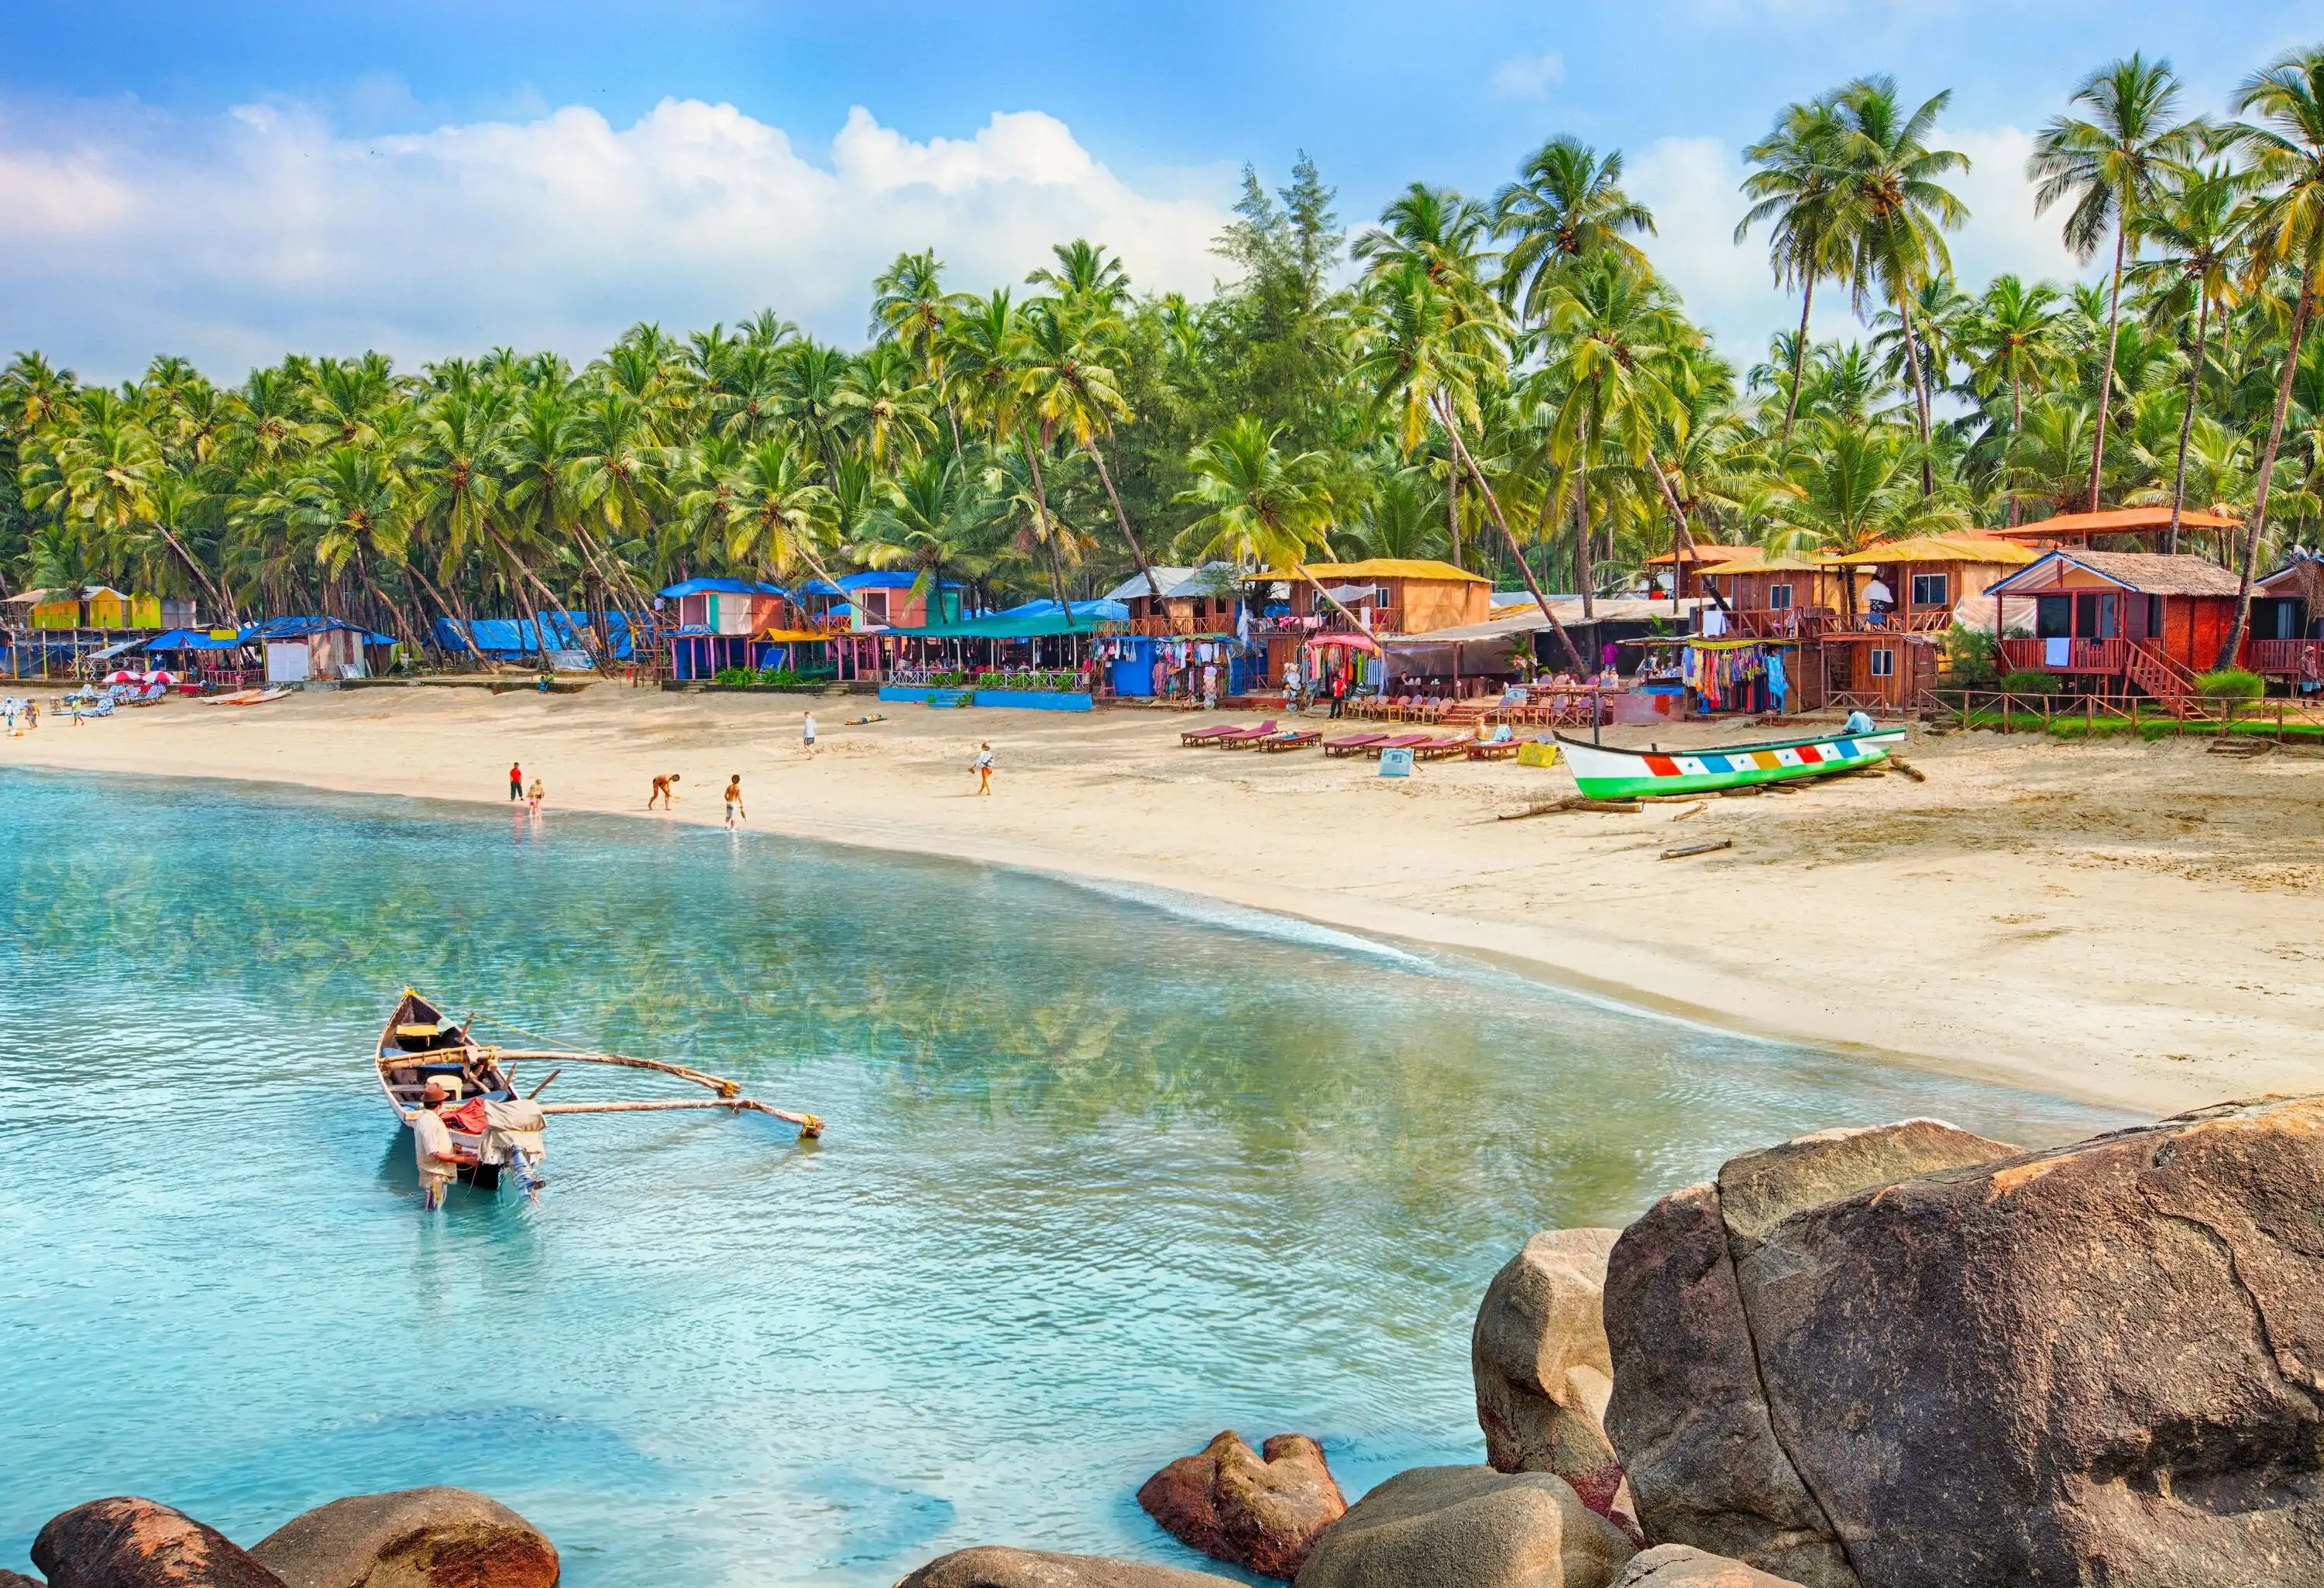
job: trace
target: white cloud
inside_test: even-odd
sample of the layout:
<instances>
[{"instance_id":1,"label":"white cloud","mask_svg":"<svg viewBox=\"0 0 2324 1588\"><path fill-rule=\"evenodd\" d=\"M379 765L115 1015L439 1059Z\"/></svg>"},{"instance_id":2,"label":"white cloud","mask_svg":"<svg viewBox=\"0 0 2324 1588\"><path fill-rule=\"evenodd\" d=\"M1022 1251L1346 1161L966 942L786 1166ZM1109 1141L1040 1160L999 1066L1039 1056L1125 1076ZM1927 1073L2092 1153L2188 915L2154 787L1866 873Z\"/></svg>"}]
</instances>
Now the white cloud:
<instances>
[{"instance_id":1,"label":"white cloud","mask_svg":"<svg viewBox=\"0 0 2324 1588\"><path fill-rule=\"evenodd\" d=\"M997 113L972 136L913 142L854 109L822 164L799 153L787 133L724 105L667 99L630 127L616 129L592 109L567 106L533 119L447 125L425 133L358 139L305 106L264 103L193 121L119 106L79 106L44 120L0 115L0 350L36 346L92 376L125 376L162 350L190 355L228 379L289 349L343 353L379 346L405 364L504 344L588 357L639 319L681 329L735 320L766 305L827 338L862 340L871 278L900 250L934 246L960 289L1019 282L1056 242L1086 235L1120 253L1139 287L1205 290L1219 266L1207 246L1226 218L1224 188L1192 198L1139 192L1093 158L1060 121L1038 112Z\"/></svg>"},{"instance_id":2,"label":"white cloud","mask_svg":"<svg viewBox=\"0 0 2324 1588\"><path fill-rule=\"evenodd\" d=\"M1564 78L1564 66L1561 56L1554 52L1533 55L1518 55L1504 60L1495 66L1488 81L1495 95L1508 98L1544 98L1550 88Z\"/></svg>"},{"instance_id":3,"label":"white cloud","mask_svg":"<svg viewBox=\"0 0 2324 1588\"><path fill-rule=\"evenodd\" d=\"M1738 190L1745 172L1738 149L1711 138L1672 138L1656 141L1633 158L1626 185L1655 213L1659 235L1646 244L1651 256L1684 295L1691 315L1713 330L1726 356L1745 368L1759 358L1772 332L1796 327L1799 297L1774 286L1761 227L1738 247L1732 233L1748 208ZM1932 143L1969 155L1972 170L1945 179L1971 213L1968 223L1947 239L1958 278L1968 291L1978 292L1996 274L2013 272L2030 279L2074 280L2088 273L2060 242L2061 216L2034 214L2033 188L2023 173L2032 135L2012 126L1994 129L1941 129ZM1812 330L1821 337L1861 336L1841 292L1828 285L1820 286Z\"/></svg>"}]
</instances>

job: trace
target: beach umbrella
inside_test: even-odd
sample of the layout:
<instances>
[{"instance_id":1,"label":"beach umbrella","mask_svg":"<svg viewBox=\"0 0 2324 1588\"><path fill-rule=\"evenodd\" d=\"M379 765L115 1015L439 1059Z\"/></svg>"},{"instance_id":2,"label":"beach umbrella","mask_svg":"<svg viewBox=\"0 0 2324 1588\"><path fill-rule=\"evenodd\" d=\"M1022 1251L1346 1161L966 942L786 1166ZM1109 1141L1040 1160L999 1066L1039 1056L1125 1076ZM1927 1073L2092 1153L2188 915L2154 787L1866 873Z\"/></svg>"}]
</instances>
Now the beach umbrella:
<instances>
[{"instance_id":1,"label":"beach umbrella","mask_svg":"<svg viewBox=\"0 0 2324 1588\"><path fill-rule=\"evenodd\" d=\"M134 683L142 681L143 675L128 669L120 669L106 676L102 681L110 684Z\"/></svg>"}]
</instances>

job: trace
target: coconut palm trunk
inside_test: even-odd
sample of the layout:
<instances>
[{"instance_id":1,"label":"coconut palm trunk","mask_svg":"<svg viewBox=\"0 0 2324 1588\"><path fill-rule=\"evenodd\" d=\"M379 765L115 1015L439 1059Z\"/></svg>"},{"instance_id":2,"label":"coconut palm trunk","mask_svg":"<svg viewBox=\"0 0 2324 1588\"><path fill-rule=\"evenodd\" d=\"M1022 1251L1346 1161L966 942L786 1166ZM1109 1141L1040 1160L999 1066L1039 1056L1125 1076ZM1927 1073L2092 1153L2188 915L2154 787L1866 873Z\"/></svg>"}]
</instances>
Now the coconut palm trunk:
<instances>
[{"instance_id":1,"label":"coconut palm trunk","mask_svg":"<svg viewBox=\"0 0 2324 1588\"><path fill-rule=\"evenodd\" d=\"M1457 463L1467 472L1511 553L1515 556L1518 569L1542 613L1580 672L1590 670L1576 645L1552 608L1510 531L1497 498L1464 443L1448 403L1439 401L1436 405L1438 419L1443 424Z\"/></svg>"},{"instance_id":2,"label":"coconut palm trunk","mask_svg":"<svg viewBox=\"0 0 2324 1588\"><path fill-rule=\"evenodd\" d=\"M1683 540L1690 561L1700 570L1702 567L1698 547L1685 510L1653 450L1648 448L1647 466L1655 477L1665 500L1672 513L1675 537ZM1706 584L1715 605L1721 612L1731 613L1732 609L1715 584ZM1674 570L1675 588L1676 560L1674 545Z\"/></svg>"},{"instance_id":3,"label":"coconut palm trunk","mask_svg":"<svg viewBox=\"0 0 2324 1588\"><path fill-rule=\"evenodd\" d=\"M2264 531L2266 507L2273 472L2278 456L2304 335L2312 310L2317 269L2317 252L2311 247L2303 268L2266 443L2255 487L2253 508L2244 545L2236 614L2229 634L2214 663L2215 669L2232 667L2248 629L2258 550Z\"/></svg>"},{"instance_id":4,"label":"coconut palm trunk","mask_svg":"<svg viewBox=\"0 0 2324 1588\"><path fill-rule=\"evenodd\" d=\"M1063 577L1062 564L1056 545L1047 501L1045 482L1038 455L1038 448L1028 429L1023 438L1028 463L1035 491L1037 536L1047 552L1055 596L1070 629L1072 622L1070 605Z\"/></svg>"},{"instance_id":5,"label":"coconut palm trunk","mask_svg":"<svg viewBox=\"0 0 2324 1588\"><path fill-rule=\"evenodd\" d=\"M1933 465L1927 450L1932 441L1931 399L1917 346L1917 339L1910 312L1909 297L1900 292L1897 302L1901 327L1915 399L1920 437L1923 449L1921 464L1921 471L1924 498L1933 495Z\"/></svg>"},{"instance_id":6,"label":"coconut palm trunk","mask_svg":"<svg viewBox=\"0 0 2324 1588\"><path fill-rule=\"evenodd\" d=\"M2099 389L2096 428L2086 512L2098 511L2104 451L2107 439L2118 331L2120 290L2126 253L2126 226L2118 219L2110 292L2107 339ZM2175 537L2177 511L2174 505L2173 531Z\"/></svg>"},{"instance_id":7,"label":"coconut palm trunk","mask_svg":"<svg viewBox=\"0 0 2324 1588\"><path fill-rule=\"evenodd\" d=\"M1121 533L1148 584L1149 596L1158 599L1161 595L1156 577L1141 544L1132 530L1101 450L1093 439L1084 445L1096 466Z\"/></svg>"},{"instance_id":8,"label":"coconut palm trunk","mask_svg":"<svg viewBox=\"0 0 2324 1588\"><path fill-rule=\"evenodd\" d=\"M1787 446L1793 430L1803 378L1803 367L1808 344L1809 325L1815 282L1812 274L1809 274L1803 285L1803 306L1794 348L1789 393L1780 436L1780 445Z\"/></svg>"},{"instance_id":9,"label":"coconut palm trunk","mask_svg":"<svg viewBox=\"0 0 2324 1588\"><path fill-rule=\"evenodd\" d=\"M2207 346L2209 294L2199 290L2198 338L2194 349L2187 393L2178 440L2168 549L2172 555L2178 552L2184 499L2187 460Z\"/></svg>"}]
</instances>

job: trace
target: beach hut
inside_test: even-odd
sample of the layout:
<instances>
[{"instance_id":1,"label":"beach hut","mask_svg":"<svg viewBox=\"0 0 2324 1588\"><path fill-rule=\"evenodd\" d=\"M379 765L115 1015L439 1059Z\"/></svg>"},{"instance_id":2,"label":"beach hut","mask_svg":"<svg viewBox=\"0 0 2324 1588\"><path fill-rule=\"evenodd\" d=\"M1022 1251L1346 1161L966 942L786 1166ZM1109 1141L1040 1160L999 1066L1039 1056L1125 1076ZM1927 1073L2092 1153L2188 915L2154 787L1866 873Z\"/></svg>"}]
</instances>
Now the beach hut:
<instances>
[{"instance_id":1,"label":"beach hut","mask_svg":"<svg viewBox=\"0 0 2324 1588\"><path fill-rule=\"evenodd\" d=\"M392 657L394 640L335 616L296 616L273 619L244 632L244 638L263 647L266 681L270 684L318 684L367 677L384 667Z\"/></svg>"},{"instance_id":2,"label":"beach hut","mask_svg":"<svg viewBox=\"0 0 2324 1588\"><path fill-rule=\"evenodd\" d=\"M2190 692L2194 674L2210 669L2233 627L2241 590L2238 577L2203 557L2156 553L2104 552L2076 549L2052 550L1985 592L1995 603L1995 626L2004 670L2045 672L2069 679L2076 688L2095 693L2128 695L2134 688L2157 698L2174 699ZM2035 632L2030 637L2003 633L2001 604L2018 596L2033 600ZM2251 649L2248 638L2236 660L2243 660Z\"/></svg>"},{"instance_id":3,"label":"beach hut","mask_svg":"<svg viewBox=\"0 0 2324 1588\"><path fill-rule=\"evenodd\" d=\"M1885 541L1857 553L1827 559L1840 579L1840 610L1821 620L1809 685L1809 703L1871 709L1899 708L1922 703L1941 685L1945 654L1941 642L1964 604L1978 603L1992 587L2035 561L2041 553L2012 541L1967 534Z\"/></svg>"},{"instance_id":4,"label":"beach hut","mask_svg":"<svg viewBox=\"0 0 2324 1588\"><path fill-rule=\"evenodd\" d=\"M1430 559L1374 559L1353 563L1305 565L1297 574L1272 573L1262 577L1286 584L1290 619L1296 625L1327 632L1352 628L1340 611L1316 593L1318 584L1344 607L1360 613L1374 633L1409 634L1487 621L1490 616L1492 581L1448 563Z\"/></svg>"},{"instance_id":5,"label":"beach hut","mask_svg":"<svg viewBox=\"0 0 2324 1588\"><path fill-rule=\"evenodd\" d=\"M2292 560L2255 583L2248 662L2253 670L2288 684L2300 692L2312 693L2324 685L2324 560L2297 549Z\"/></svg>"},{"instance_id":6,"label":"beach hut","mask_svg":"<svg viewBox=\"0 0 2324 1588\"><path fill-rule=\"evenodd\" d=\"M2057 549L2125 549L2126 545L2156 551L2166 551L2172 522L2172 509L2166 504L2061 514L2025 524L1978 531L1984 537L2009 540L2038 550ZM2245 522L2240 518L2183 507L2179 516L2182 540L2192 535L2212 540L2241 531Z\"/></svg>"},{"instance_id":7,"label":"beach hut","mask_svg":"<svg viewBox=\"0 0 2324 1588\"><path fill-rule=\"evenodd\" d=\"M1764 553L1729 559L1704 570L1703 582L1726 598L1725 609L1705 599L1696 608L1699 631L1707 637L1813 637L1845 611L1845 577L1828 559L1810 553Z\"/></svg>"},{"instance_id":8,"label":"beach hut","mask_svg":"<svg viewBox=\"0 0 2324 1588\"><path fill-rule=\"evenodd\" d=\"M1644 565L1657 583L1674 580L1676 596L1683 598L1709 595L1703 580L1720 573L1728 564L1757 560L1761 554L1757 547L1698 542L1691 550L1683 547L1646 559Z\"/></svg>"}]
</instances>

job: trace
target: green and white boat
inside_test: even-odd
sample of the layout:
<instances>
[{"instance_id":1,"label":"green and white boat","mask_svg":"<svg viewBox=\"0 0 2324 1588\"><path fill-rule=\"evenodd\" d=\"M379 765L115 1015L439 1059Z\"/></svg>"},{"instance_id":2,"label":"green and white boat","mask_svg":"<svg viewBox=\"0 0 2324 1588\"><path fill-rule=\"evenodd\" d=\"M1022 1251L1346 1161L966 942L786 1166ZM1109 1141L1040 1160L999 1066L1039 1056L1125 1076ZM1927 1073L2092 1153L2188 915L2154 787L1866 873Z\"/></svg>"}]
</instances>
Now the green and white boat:
<instances>
[{"instance_id":1,"label":"green and white boat","mask_svg":"<svg viewBox=\"0 0 2324 1588\"><path fill-rule=\"evenodd\" d=\"M1860 734L1690 751L1631 750L1580 742L1562 734L1555 735L1582 795L1593 799L1623 799L1649 796L1677 795L1818 777L1877 764L1907 738L1905 729L1897 727Z\"/></svg>"}]
</instances>

